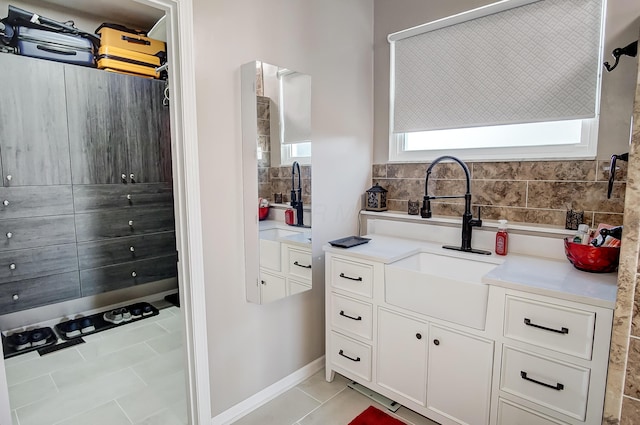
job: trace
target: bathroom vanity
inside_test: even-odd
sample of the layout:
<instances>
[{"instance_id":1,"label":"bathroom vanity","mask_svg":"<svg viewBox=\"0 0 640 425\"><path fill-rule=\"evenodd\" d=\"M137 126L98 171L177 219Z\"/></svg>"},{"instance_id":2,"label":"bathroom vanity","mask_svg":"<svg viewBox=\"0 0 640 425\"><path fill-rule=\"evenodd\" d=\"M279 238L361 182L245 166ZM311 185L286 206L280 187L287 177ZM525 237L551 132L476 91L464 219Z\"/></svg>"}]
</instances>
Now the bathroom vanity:
<instances>
[{"instance_id":1,"label":"bathroom vanity","mask_svg":"<svg viewBox=\"0 0 640 425\"><path fill-rule=\"evenodd\" d=\"M543 425L552 424L601 424L613 313L616 295L616 274L591 274L578 271L564 258L559 255L562 238L512 234L509 239L516 253L505 257L476 255L442 249L442 240L447 240L452 229L421 223L379 222L369 234L370 243L347 249L326 245L326 377L329 382L337 372L441 424ZM480 247L495 234L495 228L475 232Z\"/></svg>"}]
</instances>

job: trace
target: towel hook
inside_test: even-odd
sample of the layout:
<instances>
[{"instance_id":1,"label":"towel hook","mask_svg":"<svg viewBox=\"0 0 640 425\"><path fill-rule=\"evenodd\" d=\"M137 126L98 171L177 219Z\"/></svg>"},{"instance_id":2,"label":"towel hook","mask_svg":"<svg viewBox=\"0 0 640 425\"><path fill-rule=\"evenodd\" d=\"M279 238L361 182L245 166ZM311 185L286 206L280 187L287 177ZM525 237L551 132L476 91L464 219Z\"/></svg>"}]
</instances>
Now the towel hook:
<instances>
[{"instance_id":1,"label":"towel hook","mask_svg":"<svg viewBox=\"0 0 640 425\"><path fill-rule=\"evenodd\" d=\"M637 40L622 48L617 48L612 51L612 55L615 59L615 62L612 67L608 62L604 62L604 66L609 73L614 69L615 69L618 64L621 55L626 55L632 57L636 57L638 48L638 42Z\"/></svg>"}]
</instances>

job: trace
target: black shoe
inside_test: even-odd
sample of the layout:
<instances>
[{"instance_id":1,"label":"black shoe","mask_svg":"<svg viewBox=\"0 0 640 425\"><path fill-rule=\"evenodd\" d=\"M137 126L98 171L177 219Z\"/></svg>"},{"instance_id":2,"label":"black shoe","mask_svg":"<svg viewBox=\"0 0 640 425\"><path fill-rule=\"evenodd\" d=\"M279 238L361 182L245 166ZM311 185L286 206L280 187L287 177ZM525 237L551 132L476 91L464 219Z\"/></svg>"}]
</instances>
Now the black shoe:
<instances>
[{"instance_id":1,"label":"black shoe","mask_svg":"<svg viewBox=\"0 0 640 425\"><path fill-rule=\"evenodd\" d=\"M90 318L87 317L79 319L79 323L80 329L83 334L89 333L95 331L95 327L92 320Z\"/></svg>"},{"instance_id":2,"label":"black shoe","mask_svg":"<svg viewBox=\"0 0 640 425\"><path fill-rule=\"evenodd\" d=\"M152 306L149 304L145 304L142 308L142 312L143 316L148 316L153 314L154 312Z\"/></svg>"},{"instance_id":3,"label":"black shoe","mask_svg":"<svg viewBox=\"0 0 640 425\"><path fill-rule=\"evenodd\" d=\"M30 343L29 333L25 332L19 332L8 336L7 339L8 343L17 351L19 351L31 347L31 341Z\"/></svg>"},{"instance_id":4,"label":"black shoe","mask_svg":"<svg viewBox=\"0 0 640 425\"><path fill-rule=\"evenodd\" d=\"M64 322L58 325L59 330L64 333L65 338L73 338L81 335L81 332L79 324L77 320L69 320L71 321Z\"/></svg>"},{"instance_id":5,"label":"black shoe","mask_svg":"<svg viewBox=\"0 0 640 425\"><path fill-rule=\"evenodd\" d=\"M139 306L132 306L130 310L132 318L135 319L142 317L143 311L142 313L142 308Z\"/></svg>"},{"instance_id":6,"label":"black shoe","mask_svg":"<svg viewBox=\"0 0 640 425\"><path fill-rule=\"evenodd\" d=\"M29 332L29 337L32 347L36 347L41 346L46 344L48 339L54 335L50 328L46 327L47 328L38 328L34 329Z\"/></svg>"}]
</instances>

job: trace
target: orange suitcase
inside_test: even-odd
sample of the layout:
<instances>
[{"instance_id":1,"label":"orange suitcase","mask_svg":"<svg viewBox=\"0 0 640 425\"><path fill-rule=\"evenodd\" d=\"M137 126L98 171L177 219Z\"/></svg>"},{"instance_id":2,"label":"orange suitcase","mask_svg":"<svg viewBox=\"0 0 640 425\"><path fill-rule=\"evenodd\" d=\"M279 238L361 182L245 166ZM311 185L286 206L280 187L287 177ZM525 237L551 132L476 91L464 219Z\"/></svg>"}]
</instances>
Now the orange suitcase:
<instances>
[{"instance_id":1,"label":"orange suitcase","mask_svg":"<svg viewBox=\"0 0 640 425\"><path fill-rule=\"evenodd\" d=\"M97 68L114 72L118 72L154 78L159 78L159 74L155 69L160 66L160 58L152 55L136 52L126 49L103 45L99 49L97 59Z\"/></svg>"},{"instance_id":2,"label":"orange suitcase","mask_svg":"<svg viewBox=\"0 0 640 425\"><path fill-rule=\"evenodd\" d=\"M166 42L146 37L146 33L140 31L134 30L115 24L111 24L103 23L95 32L100 35L100 46L107 46L122 49L127 49L136 52L160 57L162 59L166 57Z\"/></svg>"}]
</instances>

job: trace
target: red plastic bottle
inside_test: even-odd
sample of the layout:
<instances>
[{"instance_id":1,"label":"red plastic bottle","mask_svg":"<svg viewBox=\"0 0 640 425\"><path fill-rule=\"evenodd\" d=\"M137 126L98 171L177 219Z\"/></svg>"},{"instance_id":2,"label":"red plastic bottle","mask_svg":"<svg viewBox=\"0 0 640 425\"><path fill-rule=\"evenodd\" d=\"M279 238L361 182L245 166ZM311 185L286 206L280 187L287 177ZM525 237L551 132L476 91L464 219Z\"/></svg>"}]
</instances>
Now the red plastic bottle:
<instances>
[{"instance_id":1,"label":"red plastic bottle","mask_svg":"<svg viewBox=\"0 0 640 425\"><path fill-rule=\"evenodd\" d=\"M295 223L294 214L294 210L290 208L289 208L285 210L285 223L289 225L294 225Z\"/></svg>"},{"instance_id":2,"label":"red plastic bottle","mask_svg":"<svg viewBox=\"0 0 640 425\"><path fill-rule=\"evenodd\" d=\"M507 220L498 220L499 224L498 231L496 235L495 250L496 255L506 255L508 251L508 241L507 224Z\"/></svg>"}]
</instances>

